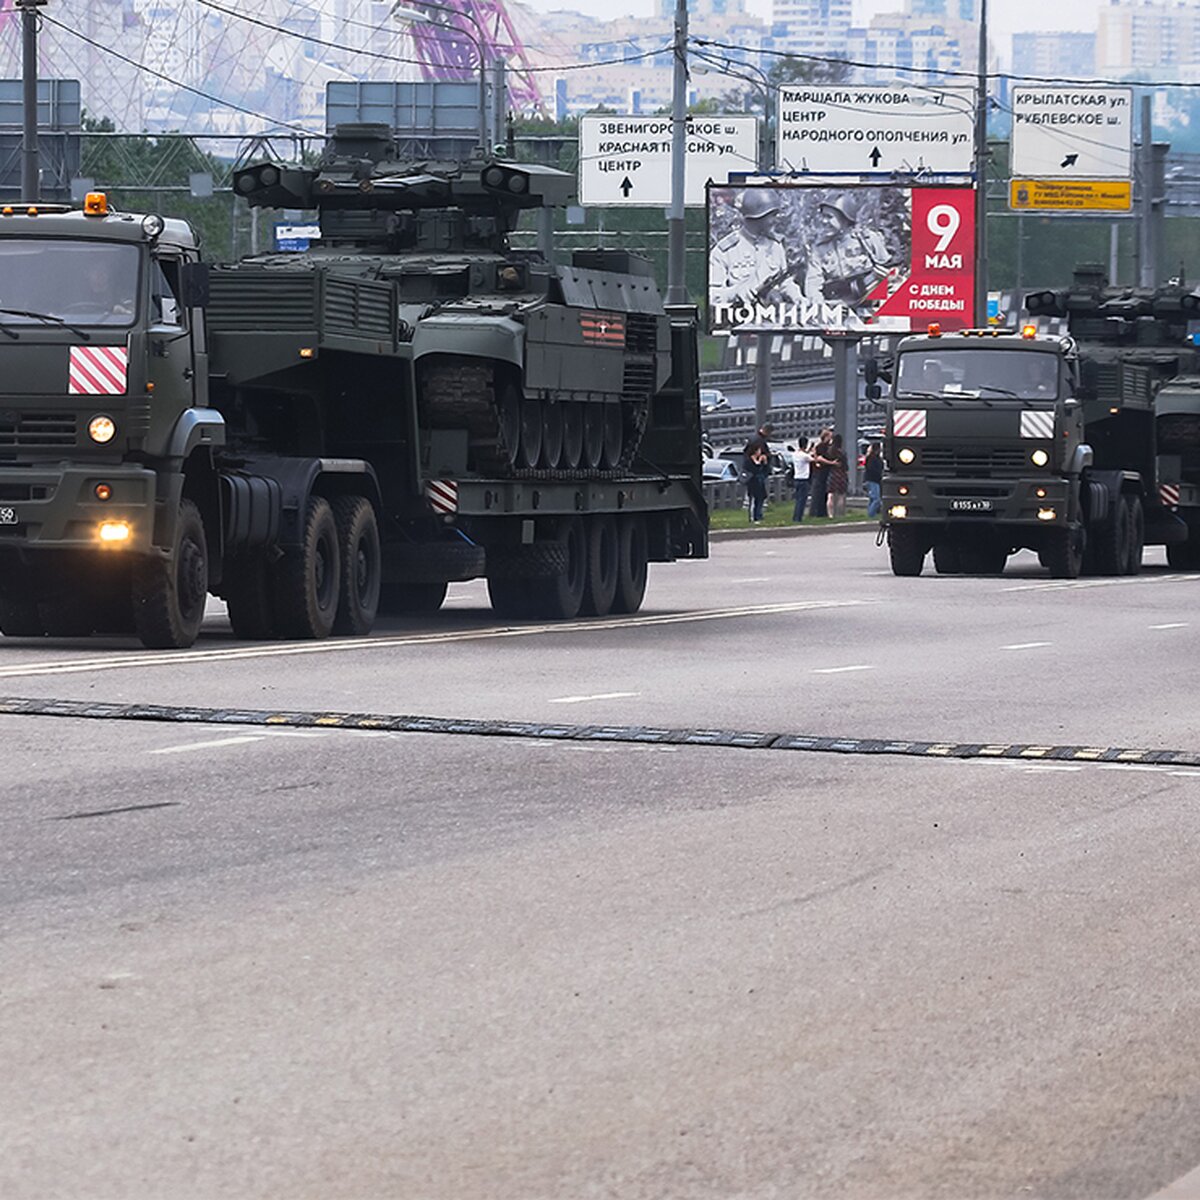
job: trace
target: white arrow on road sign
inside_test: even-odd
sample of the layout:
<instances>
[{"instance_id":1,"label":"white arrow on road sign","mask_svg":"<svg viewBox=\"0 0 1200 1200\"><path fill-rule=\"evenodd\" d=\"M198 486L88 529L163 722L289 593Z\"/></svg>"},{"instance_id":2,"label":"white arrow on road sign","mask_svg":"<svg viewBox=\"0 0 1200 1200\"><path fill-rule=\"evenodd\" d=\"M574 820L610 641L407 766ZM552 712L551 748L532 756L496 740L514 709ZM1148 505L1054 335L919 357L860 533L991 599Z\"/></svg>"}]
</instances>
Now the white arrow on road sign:
<instances>
[{"instance_id":1,"label":"white arrow on road sign","mask_svg":"<svg viewBox=\"0 0 1200 1200\"><path fill-rule=\"evenodd\" d=\"M672 118L605 115L580 118L579 203L589 206L619 205L665 207L671 203L671 180ZM730 173L754 172L757 167L758 125L757 117L739 116L689 116L685 161L685 204L702 207L705 202L705 185L709 180L725 183Z\"/></svg>"}]
</instances>

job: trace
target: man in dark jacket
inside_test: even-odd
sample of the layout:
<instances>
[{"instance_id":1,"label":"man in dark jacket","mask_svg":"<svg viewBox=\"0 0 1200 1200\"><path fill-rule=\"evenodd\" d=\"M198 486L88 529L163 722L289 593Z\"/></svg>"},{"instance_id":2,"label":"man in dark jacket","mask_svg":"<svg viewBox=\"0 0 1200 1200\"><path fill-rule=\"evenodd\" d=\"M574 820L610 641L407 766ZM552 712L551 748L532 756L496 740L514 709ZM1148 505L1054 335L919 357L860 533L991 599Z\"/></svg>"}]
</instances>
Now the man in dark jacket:
<instances>
[{"instance_id":1,"label":"man in dark jacket","mask_svg":"<svg viewBox=\"0 0 1200 1200\"><path fill-rule=\"evenodd\" d=\"M769 439L774 430L772 424L764 423L746 445L743 452L743 476L750 505L750 520L753 524L762 520L767 489L767 481L770 471L770 452Z\"/></svg>"}]
</instances>

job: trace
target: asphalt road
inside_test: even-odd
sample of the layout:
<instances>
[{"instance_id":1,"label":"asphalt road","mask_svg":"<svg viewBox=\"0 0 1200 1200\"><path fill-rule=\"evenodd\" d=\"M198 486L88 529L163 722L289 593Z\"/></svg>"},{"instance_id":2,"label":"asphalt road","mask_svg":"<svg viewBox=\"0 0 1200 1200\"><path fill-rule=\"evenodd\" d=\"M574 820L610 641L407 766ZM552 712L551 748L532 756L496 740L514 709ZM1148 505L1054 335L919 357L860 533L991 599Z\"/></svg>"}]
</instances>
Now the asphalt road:
<instances>
[{"instance_id":1,"label":"asphalt road","mask_svg":"<svg viewBox=\"0 0 1200 1200\"><path fill-rule=\"evenodd\" d=\"M368 643L256 644L234 642L216 606L194 652L158 655L119 642L0 643L0 697L182 707L175 722L0 714L4 772L0 784L0 1196L20 1197L791 1198L1146 1198L1200 1164L1199 767L1052 759L1054 746L1198 751L1193 686L1199 577L1168 572L1160 551L1135 579L1051 582L1026 553L1000 578L893 578L869 531L718 541L709 562L654 568L646 607L635 619L507 627L492 621L477 585L457 585L440 617L387 622ZM543 723L543 737L413 733L307 725L311 714L392 714ZM842 739L843 752L606 740L640 725L721 735L772 733ZM192 705L280 715L279 725L188 721ZM860 753L863 738L890 742L897 754ZM943 746L978 744L977 757L945 757Z\"/></svg>"}]
</instances>

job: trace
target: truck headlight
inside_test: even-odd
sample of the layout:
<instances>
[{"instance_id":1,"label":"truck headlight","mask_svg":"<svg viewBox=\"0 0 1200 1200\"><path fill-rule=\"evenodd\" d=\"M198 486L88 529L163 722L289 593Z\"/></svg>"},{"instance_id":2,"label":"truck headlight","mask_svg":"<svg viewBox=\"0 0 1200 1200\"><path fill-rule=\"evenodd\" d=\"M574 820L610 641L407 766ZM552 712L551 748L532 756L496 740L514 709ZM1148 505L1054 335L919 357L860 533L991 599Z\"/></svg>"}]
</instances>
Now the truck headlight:
<instances>
[{"instance_id":1,"label":"truck headlight","mask_svg":"<svg viewBox=\"0 0 1200 1200\"><path fill-rule=\"evenodd\" d=\"M916 456L914 450L909 447L903 447L898 452L897 456L900 462L905 465L909 465L913 463Z\"/></svg>"},{"instance_id":2,"label":"truck headlight","mask_svg":"<svg viewBox=\"0 0 1200 1200\"><path fill-rule=\"evenodd\" d=\"M1034 465L1038 467L1045 467L1050 459L1047 451L1039 448L1034 450L1031 454L1031 460Z\"/></svg>"},{"instance_id":3,"label":"truck headlight","mask_svg":"<svg viewBox=\"0 0 1200 1200\"><path fill-rule=\"evenodd\" d=\"M107 444L116 436L116 424L112 418L104 414L95 415L89 422L87 429L90 438L98 444Z\"/></svg>"},{"instance_id":4,"label":"truck headlight","mask_svg":"<svg viewBox=\"0 0 1200 1200\"><path fill-rule=\"evenodd\" d=\"M907 506L901 504L897 504L889 507L889 516L895 519L903 519L907 517Z\"/></svg>"}]
</instances>

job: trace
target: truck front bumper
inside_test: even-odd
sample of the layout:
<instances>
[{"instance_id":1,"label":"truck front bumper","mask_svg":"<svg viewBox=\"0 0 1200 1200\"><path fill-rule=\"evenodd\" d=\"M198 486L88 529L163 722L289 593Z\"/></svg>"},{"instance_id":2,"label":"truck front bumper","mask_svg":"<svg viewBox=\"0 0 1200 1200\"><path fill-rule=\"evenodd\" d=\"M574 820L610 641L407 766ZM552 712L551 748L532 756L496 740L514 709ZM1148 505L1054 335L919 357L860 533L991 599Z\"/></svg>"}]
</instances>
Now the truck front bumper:
<instances>
[{"instance_id":1,"label":"truck front bumper","mask_svg":"<svg viewBox=\"0 0 1200 1200\"><path fill-rule=\"evenodd\" d=\"M150 552L154 533L156 473L130 465L14 468L0 465L0 552L11 549L38 551L43 549L96 550L141 554ZM97 489L107 488L109 498L101 501Z\"/></svg>"},{"instance_id":2,"label":"truck front bumper","mask_svg":"<svg viewBox=\"0 0 1200 1200\"><path fill-rule=\"evenodd\" d=\"M1003 479L944 478L896 474L884 478L881 516L884 524L973 524L987 526L1024 526L1034 528L1064 526L1079 518L1073 507L1077 504L1068 480L1058 477Z\"/></svg>"}]
</instances>

